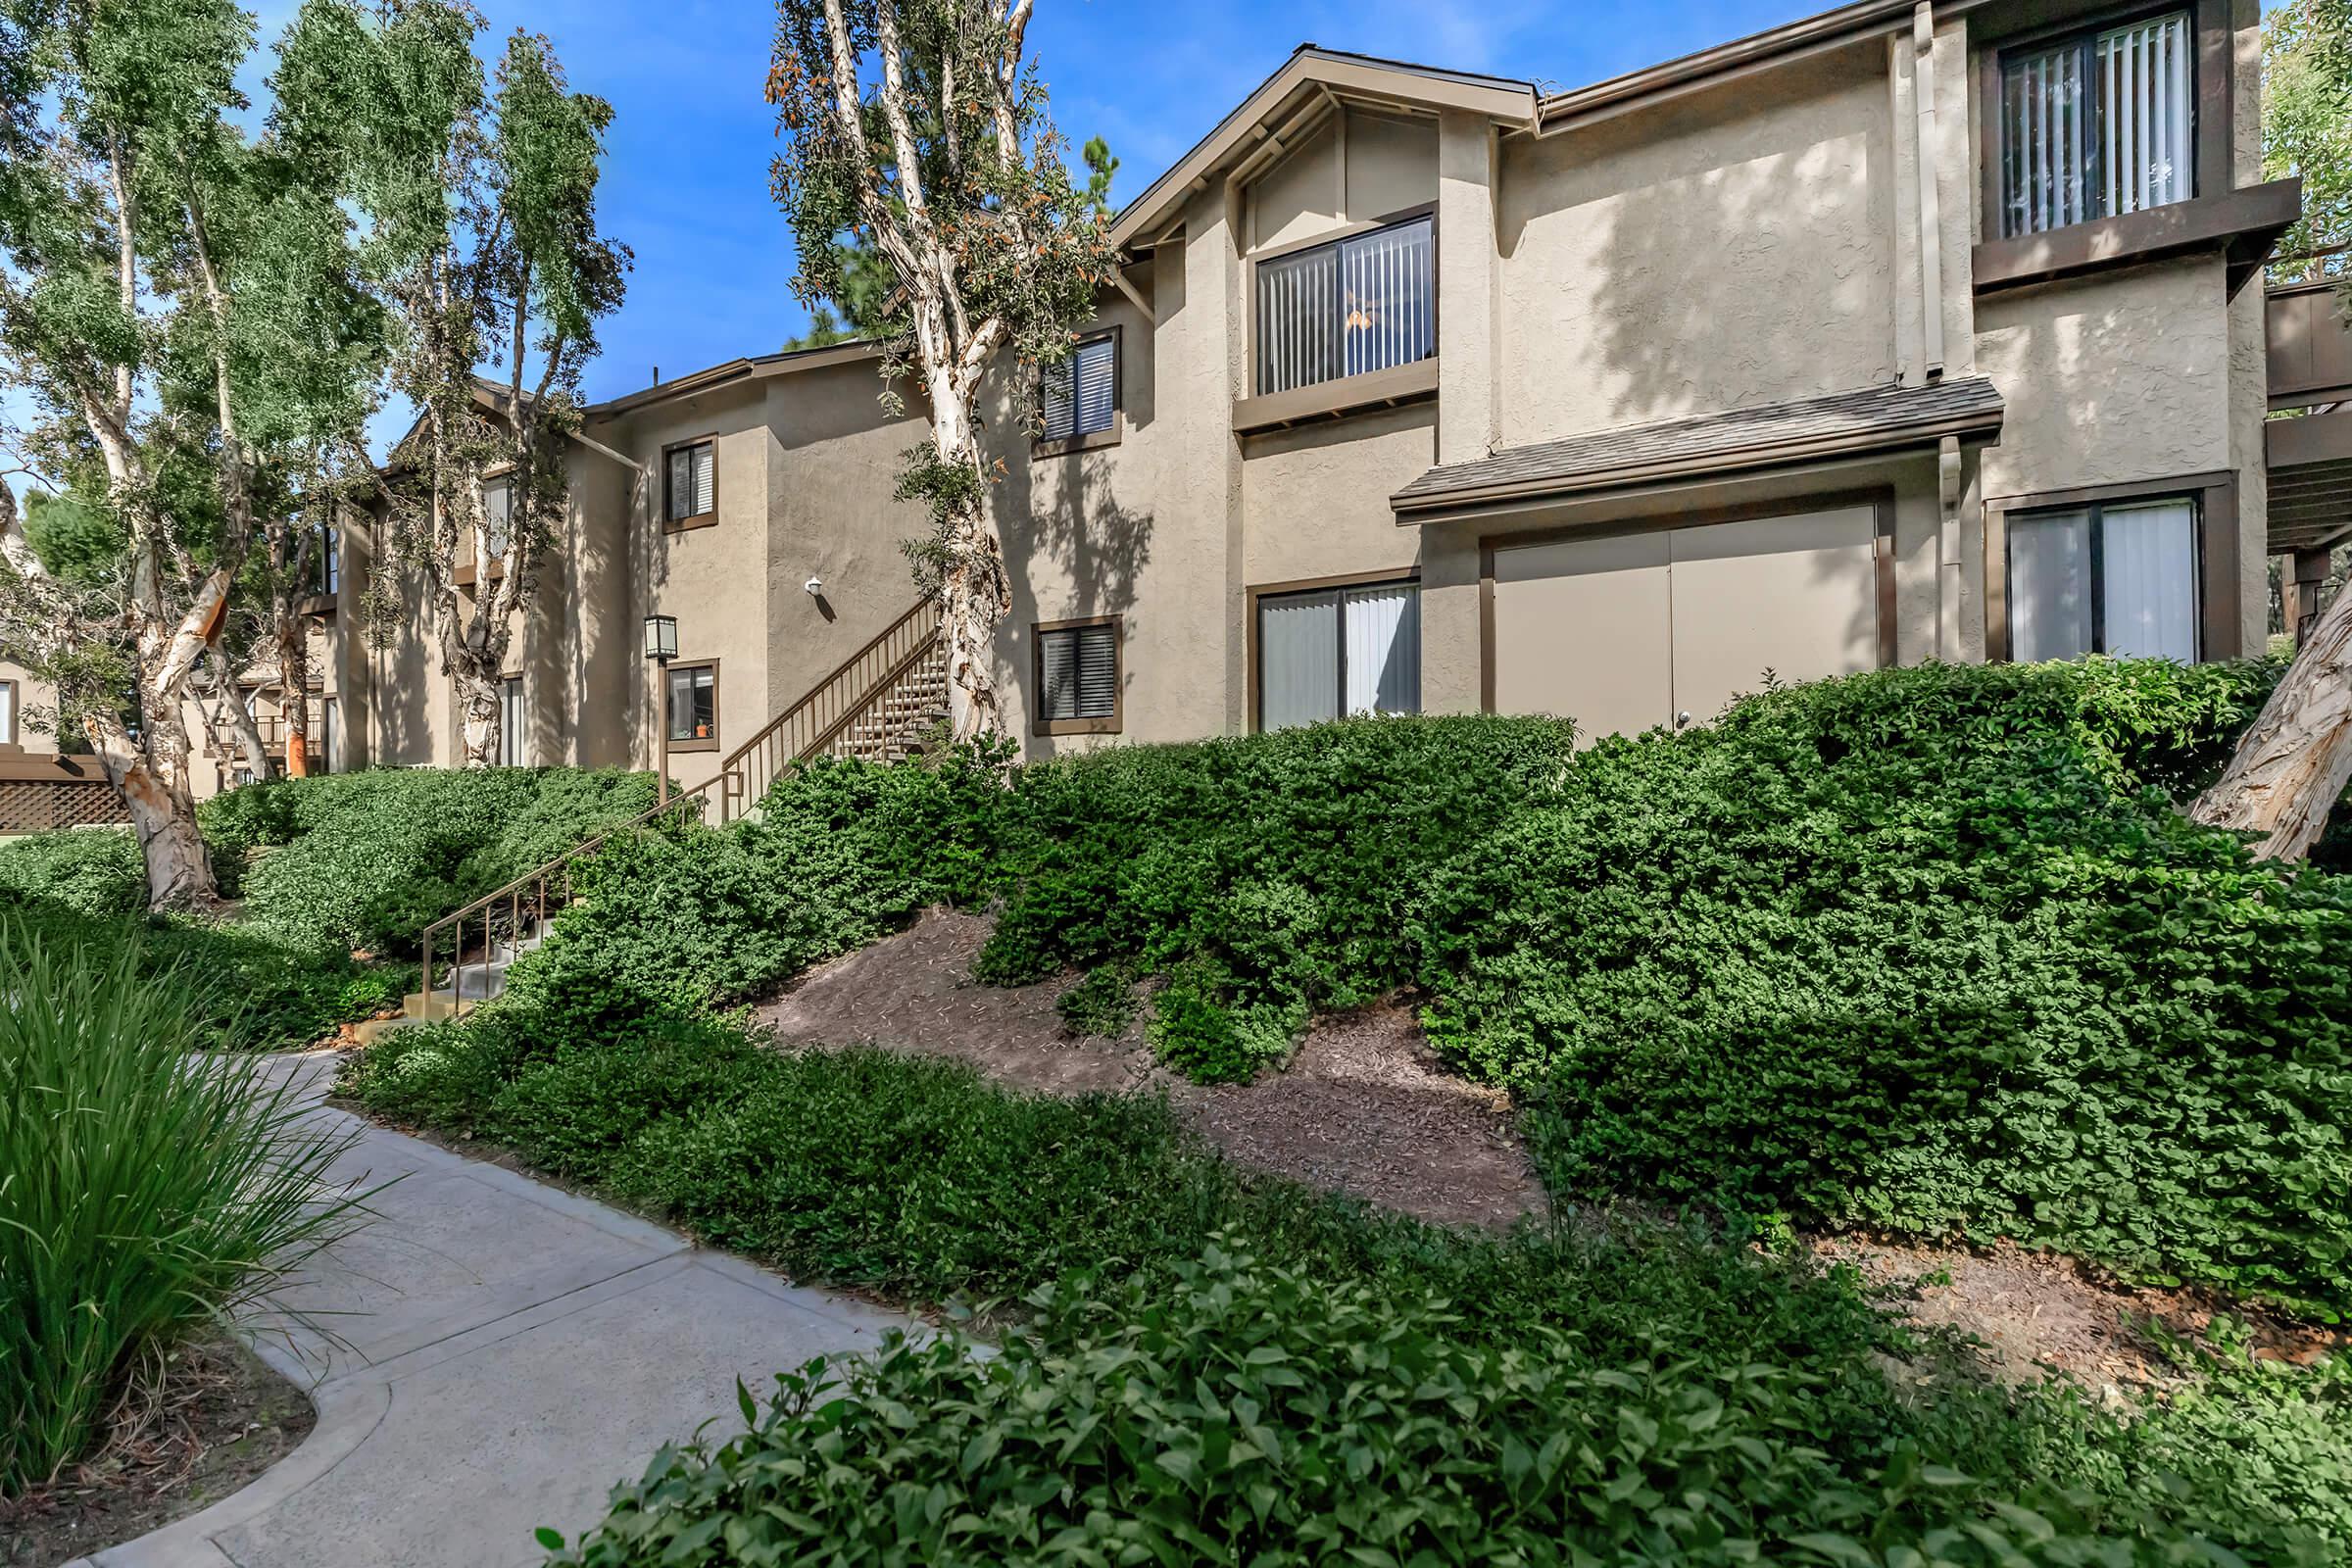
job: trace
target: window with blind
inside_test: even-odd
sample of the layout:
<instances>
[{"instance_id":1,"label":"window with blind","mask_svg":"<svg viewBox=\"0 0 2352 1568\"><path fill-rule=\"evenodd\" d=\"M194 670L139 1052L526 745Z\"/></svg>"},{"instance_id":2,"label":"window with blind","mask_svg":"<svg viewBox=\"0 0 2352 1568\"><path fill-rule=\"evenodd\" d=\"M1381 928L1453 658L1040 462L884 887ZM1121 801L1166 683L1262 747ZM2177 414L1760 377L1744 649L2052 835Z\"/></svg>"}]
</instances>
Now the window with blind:
<instances>
[{"instance_id":1,"label":"window with blind","mask_svg":"<svg viewBox=\"0 0 2352 1568\"><path fill-rule=\"evenodd\" d=\"M1258 724L1263 731L1359 714L1419 712L1420 648L1417 584L1408 581L1263 596L1257 602Z\"/></svg>"},{"instance_id":2,"label":"window with blind","mask_svg":"<svg viewBox=\"0 0 2352 1568\"><path fill-rule=\"evenodd\" d=\"M1436 301L1432 220L1425 216L1256 264L1256 392L1268 394L1414 363L1434 355Z\"/></svg>"},{"instance_id":3,"label":"window with blind","mask_svg":"<svg viewBox=\"0 0 2352 1568\"><path fill-rule=\"evenodd\" d=\"M1044 368L1041 382L1043 413L1042 440L1061 441L1113 430L1117 418L1117 337L1107 333L1079 342L1064 362Z\"/></svg>"},{"instance_id":4,"label":"window with blind","mask_svg":"<svg viewBox=\"0 0 2352 1568\"><path fill-rule=\"evenodd\" d=\"M318 585L320 594L331 597L339 592L339 555L340 533L338 528L330 525L320 529Z\"/></svg>"},{"instance_id":5,"label":"window with blind","mask_svg":"<svg viewBox=\"0 0 2352 1568\"><path fill-rule=\"evenodd\" d=\"M2003 56L2000 121L2004 235L2018 236L2188 200L2193 194L2195 30L2184 9L2024 48Z\"/></svg>"},{"instance_id":6,"label":"window with blind","mask_svg":"<svg viewBox=\"0 0 2352 1568\"><path fill-rule=\"evenodd\" d=\"M0 746L18 746L17 683L12 680L0 680Z\"/></svg>"},{"instance_id":7,"label":"window with blind","mask_svg":"<svg viewBox=\"0 0 2352 1568\"><path fill-rule=\"evenodd\" d=\"M2007 523L2007 585L2011 659L2023 663L2071 659L2092 654L2195 662L2199 655L2198 511L2193 499L2177 497L2109 503L2013 515Z\"/></svg>"},{"instance_id":8,"label":"window with blind","mask_svg":"<svg viewBox=\"0 0 2352 1568\"><path fill-rule=\"evenodd\" d=\"M1116 616L1078 623L1039 626L1035 633L1037 701L1036 726L1042 734L1068 731L1108 732L1118 728L1120 623Z\"/></svg>"},{"instance_id":9,"label":"window with blind","mask_svg":"<svg viewBox=\"0 0 2352 1568\"><path fill-rule=\"evenodd\" d=\"M487 549L490 560L501 561L507 555L511 539L512 488L510 480L504 477L485 481L483 488Z\"/></svg>"},{"instance_id":10,"label":"window with blind","mask_svg":"<svg viewBox=\"0 0 2352 1568\"><path fill-rule=\"evenodd\" d=\"M339 710L338 698L326 697L320 703L319 763L323 771L332 772L340 770L341 745L339 731Z\"/></svg>"},{"instance_id":11,"label":"window with blind","mask_svg":"<svg viewBox=\"0 0 2352 1568\"><path fill-rule=\"evenodd\" d=\"M709 516L714 514L714 442L703 441L672 448L666 453L665 521L674 524Z\"/></svg>"},{"instance_id":12,"label":"window with blind","mask_svg":"<svg viewBox=\"0 0 2352 1568\"><path fill-rule=\"evenodd\" d=\"M498 763L505 766L524 766L524 710L521 676L506 676L501 683L501 723Z\"/></svg>"}]
</instances>

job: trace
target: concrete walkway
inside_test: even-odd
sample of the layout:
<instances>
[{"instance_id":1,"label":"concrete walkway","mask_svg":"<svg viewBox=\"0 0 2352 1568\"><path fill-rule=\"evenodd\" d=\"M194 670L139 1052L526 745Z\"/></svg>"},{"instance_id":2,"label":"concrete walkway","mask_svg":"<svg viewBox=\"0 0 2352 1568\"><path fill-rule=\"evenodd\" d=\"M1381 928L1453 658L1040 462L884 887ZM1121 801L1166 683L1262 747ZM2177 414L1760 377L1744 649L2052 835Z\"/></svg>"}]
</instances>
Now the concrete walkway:
<instances>
[{"instance_id":1,"label":"concrete walkway","mask_svg":"<svg viewBox=\"0 0 2352 1568\"><path fill-rule=\"evenodd\" d=\"M173 1525L87 1559L102 1568L504 1568L541 1560L531 1532L544 1524L572 1537L601 1517L610 1486L639 1473L655 1449L715 1417L722 1433L739 1425L736 1379L763 1397L774 1374L822 1355L870 1348L906 1319L855 1301L797 1287L621 1212L319 1106L309 1114L363 1134L335 1174L368 1184L402 1178L370 1202L377 1217L313 1264L287 1303L317 1316L326 1335L256 1322L256 1350L313 1395L318 1427L292 1454L242 1492ZM322 1097L333 1057L284 1057L280 1068Z\"/></svg>"}]
</instances>

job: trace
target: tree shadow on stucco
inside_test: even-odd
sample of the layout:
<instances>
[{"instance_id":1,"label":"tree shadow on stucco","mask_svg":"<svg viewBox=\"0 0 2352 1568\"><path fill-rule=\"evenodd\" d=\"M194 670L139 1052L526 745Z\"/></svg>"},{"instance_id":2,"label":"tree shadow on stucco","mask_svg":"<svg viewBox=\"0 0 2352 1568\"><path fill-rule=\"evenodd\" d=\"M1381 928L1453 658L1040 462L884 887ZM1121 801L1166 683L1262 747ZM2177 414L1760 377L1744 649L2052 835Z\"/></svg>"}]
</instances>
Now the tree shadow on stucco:
<instances>
[{"instance_id":1,"label":"tree shadow on stucco","mask_svg":"<svg viewBox=\"0 0 2352 1568\"><path fill-rule=\"evenodd\" d=\"M1022 628L1037 620L1127 613L1136 605L1141 574L1150 558L1153 516L1121 504L1114 493L1112 448L1012 466L996 499L1013 603L1008 619ZM1067 585L1044 602L1051 610L1041 617L1040 583ZM1059 469L1058 482L1040 487L1034 474Z\"/></svg>"}]
</instances>

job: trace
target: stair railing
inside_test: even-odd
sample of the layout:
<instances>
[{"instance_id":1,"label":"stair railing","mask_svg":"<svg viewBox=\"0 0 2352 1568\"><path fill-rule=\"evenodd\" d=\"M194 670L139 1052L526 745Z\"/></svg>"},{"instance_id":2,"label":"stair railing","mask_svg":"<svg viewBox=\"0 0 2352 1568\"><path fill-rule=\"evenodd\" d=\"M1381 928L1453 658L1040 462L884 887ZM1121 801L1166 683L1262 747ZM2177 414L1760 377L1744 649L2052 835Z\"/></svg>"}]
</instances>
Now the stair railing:
<instances>
[{"instance_id":1,"label":"stair railing","mask_svg":"<svg viewBox=\"0 0 2352 1568\"><path fill-rule=\"evenodd\" d=\"M790 764L832 748L855 720L886 702L891 689L934 648L938 637L937 610L927 602L917 604L867 643L747 742L725 758L711 778L630 819L610 828L425 927L421 939L421 996L426 1017L434 1007L434 956L437 949L451 955L450 1018L469 1010L465 991L468 927L478 919L481 936L479 962L486 974L498 948L497 922L503 914L511 950L545 928L549 917L572 901L572 868L615 834L642 828L667 817L702 819L708 804L715 803L720 824L748 810Z\"/></svg>"},{"instance_id":2,"label":"stair railing","mask_svg":"<svg viewBox=\"0 0 2352 1568\"><path fill-rule=\"evenodd\" d=\"M790 764L818 754L860 713L884 697L892 685L931 648L938 636L937 609L927 601L913 606L722 761L718 771L725 784L718 801L721 823L750 810Z\"/></svg>"}]
</instances>

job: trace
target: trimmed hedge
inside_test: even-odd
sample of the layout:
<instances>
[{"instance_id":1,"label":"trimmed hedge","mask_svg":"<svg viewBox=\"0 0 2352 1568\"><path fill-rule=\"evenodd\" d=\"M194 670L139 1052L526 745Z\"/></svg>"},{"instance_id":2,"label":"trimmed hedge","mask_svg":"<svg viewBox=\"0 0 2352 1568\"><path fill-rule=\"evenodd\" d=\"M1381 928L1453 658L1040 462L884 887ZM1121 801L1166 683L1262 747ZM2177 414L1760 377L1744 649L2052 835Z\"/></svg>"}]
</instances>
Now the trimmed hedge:
<instances>
[{"instance_id":1,"label":"trimmed hedge","mask_svg":"<svg viewBox=\"0 0 2352 1568\"><path fill-rule=\"evenodd\" d=\"M2110 1413L2062 1385L2003 1391L1943 1338L1918 1337L1876 1312L1850 1282L1690 1228L1627 1221L1484 1236L1381 1215L1226 1166L1156 1098L1025 1098L987 1085L964 1065L862 1051L779 1054L721 1020L666 1017L590 1038L509 999L462 1026L403 1031L361 1056L344 1082L375 1113L510 1145L537 1164L803 1277L928 1301L1029 1297L988 1362L946 1348L896 1347L840 1374L804 1368L746 1438L662 1451L570 1560L614 1564L792 1560L810 1530L843 1561L1018 1562L1114 1560L1167 1531L1184 1560L1352 1560L1424 1543L1447 1561L1567 1560L1578 1547L1609 1560L1712 1560L1755 1540L1784 1561L1859 1560L1835 1536L1887 1563L1915 1545L1953 1561L1992 1561L2003 1540L2033 1562L2206 1561L2204 1537L2252 1562L2328 1561L2352 1536L2352 1424L2342 1369L2256 1366L2229 1348L2196 1356L2168 1397Z\"/></svg>"}]
</instances>

